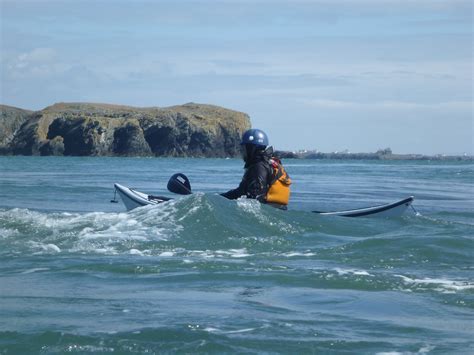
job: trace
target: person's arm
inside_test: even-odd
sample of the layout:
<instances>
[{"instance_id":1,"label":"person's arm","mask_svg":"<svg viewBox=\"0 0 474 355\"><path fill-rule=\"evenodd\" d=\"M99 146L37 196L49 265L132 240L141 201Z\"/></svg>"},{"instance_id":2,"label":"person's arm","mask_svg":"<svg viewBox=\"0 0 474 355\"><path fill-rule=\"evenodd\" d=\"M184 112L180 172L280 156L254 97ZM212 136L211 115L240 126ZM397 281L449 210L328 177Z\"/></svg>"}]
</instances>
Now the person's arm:
<instances>
[{"instance_id":1,"label":"person's arm","mask_svg":"<svg viewBox=\"0 0 474 355\"><path fill-rule=\"evenodd\" d=\"M241 182L237 188L220 195L229 199L237 199L242 196L246 196L253 199L263 200L265 197L268 190L268 182L271 172L265 164L258 163L249 167L246 172Z\"/></svg>"},{"instance_id":2,"label":"person's arm","mask_svg":"<svg viewBox=\"0 0 474 355\"><path fill-rule=\"evenodd\" d=\"M247 189L246 193L247 197L260 200L264 199L268 191L269 169L265 164L261 163L256 164L250 168L247 174Z\"/></svg>"},{"instance_id":3,"label":"person's arm","mask_svg":"<svg viewBox=\"0 0 474 355\"><path fill-rule=\"evenodd\" d=\"M246 187L245 174L244 177L239 185L236 189L233 189L221 194L221 196L225 197L225 198L233 200L233 199L237 199L242 196L246 194Z\"/></svg>"}]
</instances>

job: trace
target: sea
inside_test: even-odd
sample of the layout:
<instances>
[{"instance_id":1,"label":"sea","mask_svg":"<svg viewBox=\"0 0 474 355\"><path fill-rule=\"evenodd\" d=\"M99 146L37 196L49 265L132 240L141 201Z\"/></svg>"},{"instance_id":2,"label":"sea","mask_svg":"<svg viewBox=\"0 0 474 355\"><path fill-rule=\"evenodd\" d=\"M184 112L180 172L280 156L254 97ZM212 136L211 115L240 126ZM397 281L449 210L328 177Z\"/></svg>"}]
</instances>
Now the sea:
<instances>
[{"instance_id":1,"label":"sea","mask_svg":"<svg viewBox=\"0 0 474 355\"><path fill-rule=\"evenodd\" d=\"M216 353L265 354L474 354L474 166L472 162L440 161L283 160L293 182L289 211L282 211L248 199L226 200L217 193L237 187L243 172L242 161L231 159L74 157L0 157L0 354L115 353L119 354ZM310 211L342 210L388 203L413 195L415 202L402 218L354 218L316 215ZM127 211L121 201L113 204L115 182L151 194L175 198L168 202ZM169 177L178 172L188 175L194 194L186 196L173 195L166 188Z\"/></svg>"}]
</instances>

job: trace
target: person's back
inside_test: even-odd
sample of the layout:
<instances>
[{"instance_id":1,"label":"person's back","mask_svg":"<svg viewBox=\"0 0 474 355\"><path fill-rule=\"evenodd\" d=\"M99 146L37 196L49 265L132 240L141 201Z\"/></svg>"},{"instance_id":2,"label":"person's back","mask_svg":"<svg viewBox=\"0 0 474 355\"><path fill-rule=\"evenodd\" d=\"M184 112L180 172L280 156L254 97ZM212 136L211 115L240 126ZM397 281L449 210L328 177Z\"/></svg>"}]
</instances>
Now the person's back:
<instances>
[{"instance_id":1,"label":"person's back","mask_svg":"<svg viewBox=\"0 0 474 355\"><path fill-rule=\"evenodd\" d=\"M249 198L256 199L263 203L268 203L275 207L281 208L285 208L288 203L289 195L289 186L291 182L282 168L279 160L273 157L273 148L268 146L268 138L263 131L256 129L250 129L243 134L241 145L242 156L245 163L245 172L241 182L237 188L221 194L228 199L236 199L243 196ZM280 198L276 201L267 200L269 191L277 181L283 181L281 176L277 176L281 170L284 172L287 183L277 187L281 190L286 188L287 192L276 194L280 196L288 196L285 198Z\"/></svg>"}]
</instances>

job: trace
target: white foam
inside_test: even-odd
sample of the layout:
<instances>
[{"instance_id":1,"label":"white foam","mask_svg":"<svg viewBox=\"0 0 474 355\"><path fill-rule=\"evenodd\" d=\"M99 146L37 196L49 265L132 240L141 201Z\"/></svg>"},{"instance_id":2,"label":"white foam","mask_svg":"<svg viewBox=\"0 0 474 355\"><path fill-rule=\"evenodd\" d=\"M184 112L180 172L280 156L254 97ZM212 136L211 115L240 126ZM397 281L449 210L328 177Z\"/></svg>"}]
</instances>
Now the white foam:
<instances>
[{"instance_id":1,"label":"white foam","mask_svg":"<svg viewBox=\"0 0 474 355\"><path fill-rule=\"evenodd\" d=\"M6 239L18 236L19 235L20 235L19 231L16 229L8 229L0 228L0 238L2 239Z\"/></svg>"},{"instance_id":2,"label":"white foam","mask_svg":"<svg viewBox=\"0 0 474 355\"><path fill-rule=\"evenodd\" d=\"M238 207L244 210L249 212L253 212L260 211L261 209L261 203L253 199L248 199L248 198L244 196L242 197L241 197L236 200L237 204Z\"/></svg>"},{"instance_id":3,"label":"white foam","mask_svg":"<svg viewBox=\"0 0 474 355\"><path fill-rule=\"evenodd\" d=\"M235 249L223 250L219 250L215 251L215 254L219 257L225 256L229 256L233 258L242 258L252 256L252 254L249 254L246 249L247 248L244 248L240 249ZM208 253L210 253L210 251L205 251Z\"/></svg>"},{"instance_id":4,"label":"white foam","mask_svg":"<svg viewBox=\"0 0 474 355\"><path fill-rule=\"evenodd\" d=\"M248 213L252 215L257 218L258 221L262 223L268 224L272 221L269 221L262 213L262 208L261 203L257 201L252 199L247 199L246 197L242 197L236 200L237 204L237 207L246 213Z\"/></svg>"},{"instance_id":5,"label":"white foam","mask_svg":"<svg viewBox=\"0 0 474 355\"><path fill-rule=\"evenodd\" d=\"M112 347L104 347L100 346L100 347L89 345L80 345L72 344L74 345L69 345L66 350L66 352L70 352L91 353L104 353L113 352L116 350Z\"/></svg>"},{"instance_id":6,"label":"white foam","mask_svg":"<svg viewBox=\"0 0 474 355\"><path fill-rule=\"evenodd\" d=\"M175 255L175 253L170 251L165 251L167 252L163 252L158 255L161 257L171 257Z\"/></svg>"},{"instance_id":7,"label":"white foam","mask_svg":"<svg viewBox=\"0 0 474 355\"><path fill-rule=\"evenodd\" d=\"M309 252L305 253L297 252L290 252L282 254L286 257L303 256L307 257L316 255L315 253Z\"/></svg>"},{"instance_id":8,"label":"white foam","mask_svg":"<svg viewBox=\"0 0 474 355\"><path fill-rule=\"evenodd\" d=\"M379 352L375 354L377 355L401 355L420 354L426 354L435 348L435 346L428 345L421 348L416 352L401 352L395 351Z\"/></svg>"},{"instance_id":9,"label":"white foam","mask_svg":"<svg viewBox=\"0 0 474 355\"><path fill-rule=\"evenodd\" d=\"M418 353L423 354L427 353L434 349L436 347L434 346L429 345L422 347L418 352Z\"/></svg>"},{"instance_id":10,"label":"white foam","mask_svg":"<svg viewBox=\"0 0 474 355\"><path fill-rule=\"evenodd\" d=\"M107 254L114 255L118 254L118 253L115 248L111 247L99 248L93 248L93 247L88 251L93 251L100 254Z\"/></svg>"},{"instance_id":11,"label":"white foam","mask_svg":"<svg viewBox=\"0 0 474 355\"><path fill-rule=\"evenodd\" d=\"M435 290L442 292L447 293L454 291L462 291L467 290L474 289L474 283L467 281L452 280L442 279L433 279L429 278L421 279L414 279L401 275L394 275L401 278L407 284L429 285L438 286Z\"/></svg>"},{"instance_id":12,"label":"white foam","mask_svg":"<svg viewBox=\"0 0 474 355\"><path fill-rule=\"evenodd\" d=\"M243 258L251 256L251 254L245 253L235 253L237 254L232 254L231 257L234 258Z\"/></svg>"},{"instance_id":13,"label":"white foam","mask_svg":"<svg viewBox=\"0 0 474 355\"><path fill-rule=\"evenodd\" d=\"M249 254L245 248L241 248L243 249L231 249L228 251L232 254L229 255L234 258L243 258L251 256L251 254Z\"/></svg>"},{"instance_id":14,"label":"white foam","mask_svg":"<svg viewBox=\"0 0 474 355\"><path fill-rule=\"evenodd\" d=\"M138 221L134 219L130 219L126 221L126 225L129 226L136 226L138 223Z\"/></svg>"},{"instance_id":15,"label":"white foam","mask_svg":"<svg viewBox=\"0 0 474 355\"><path fill-rule=\"evenodd\" d=\"M373 275L364 270L351 269L347 269L335 268L334 271L335 271L340 275L346 275L351 274L361 276L373 276Z\"/></svg>"},{"instance_id":16,"label":"white foam","mask_svg":"<svg viewBox=\"0 0 474 355\"><path fill-rule=\"evenodd\" d=\"M93 213L82 215L82 222L76 227L76 231L72 233L74 238L73 245L69 250L73 252L88 252L104 254L109 252L115 254L121 252L125 241L142 242L162 240L166 240L171 236L175 235L182 227L175 223L176 207L171 204L167 206L149 206L138 208L127 213L110 213L106 214ZM144 251L136 248L132 248L125 251L133 255L151 255L150 251ZM158 222L161 227L156 227Z\"/></svg>"},{"instance_id":17,"label":"white foam","mask_svg":"<svg viewBox=\"0 0 474 355\"><path fill-rule=\"evenodd\" d=\"M35 254L52 253L59 253L65 250L69 252L89 252L103 254L109 253L117 254L123 245L123 241L135 241L166 240L177 228L173 218L173 207L163 210L154 210L150 209L131 213L106 213L102 212L82 213L44 213L22 209L13 209L2 214L2 218L6 217L24 224L33 226L31 240L27 244ZM4 230L0 228L0 238L10 238L19 233L17 230L11 229ZM38 240L37 235L44 239L43 235L48 235L46 241ZM160 221L161 228L156 228L157 220ZM129 253L141 254L133 250ZM55 241L60 239L60 244Z\"/></svg>"},{"instance_id":18,"label":"white foam","mask_svg":"<svg viewBox=\"0 0 474 355\"><path fill-rule=\"evenodd\" d=\"M41 250L37 252L34 254L53 253L59 253L62 251L61 250L57 245L53 244L46 244L38 242L33 241L29 241L28 243L32 248L36 249L40 249Z\"/></svg>"}]
</instances>

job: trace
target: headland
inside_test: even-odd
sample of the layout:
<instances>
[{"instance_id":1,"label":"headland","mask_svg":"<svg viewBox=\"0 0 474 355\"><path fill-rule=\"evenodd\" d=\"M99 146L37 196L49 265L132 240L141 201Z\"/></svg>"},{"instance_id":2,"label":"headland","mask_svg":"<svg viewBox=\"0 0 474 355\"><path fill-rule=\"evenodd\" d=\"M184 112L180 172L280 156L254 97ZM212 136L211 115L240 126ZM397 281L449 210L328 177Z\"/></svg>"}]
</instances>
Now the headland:
<instances>
[{"instance_id":1,"label":"headland","mask_svg":"<svg viewBox=\"0 0 474 355\"><path fill-rule=\"evenodd\" d=\"M0 104L0 155L55 156L147 156L180 157L236 157L240 155L240 136L252 125L248 114L213 105L190 103L165 108L155 107L142 108L127 106L96 103L57 103L38 111L33 111ZM282 158L301 159L372 160L444 160L473 161L474 157L470 155L443 155L395 154L389 147L372 153L352 153L347 151L326 153L317 151L277 151L276 155Z\"/></svg>"},{"instance_id":2,"label":"headland","mask_svg":"<svg viewBox=\"0 0 474 355\"><path fill-rule=\"evenodd\" d=\"M39 111L30 111L4 105L0 105L0 154L6 155L77 156L159 156L182 157L234 157L240 153L239 144L242 133L251 126L248 114L216 106L192 103L164 108L154 107L147 108L91 103L58 103Z\"/></svg>"}]
</instances>

